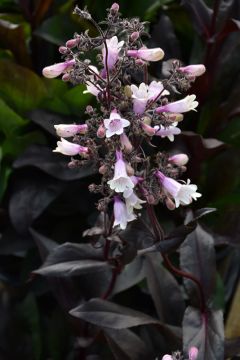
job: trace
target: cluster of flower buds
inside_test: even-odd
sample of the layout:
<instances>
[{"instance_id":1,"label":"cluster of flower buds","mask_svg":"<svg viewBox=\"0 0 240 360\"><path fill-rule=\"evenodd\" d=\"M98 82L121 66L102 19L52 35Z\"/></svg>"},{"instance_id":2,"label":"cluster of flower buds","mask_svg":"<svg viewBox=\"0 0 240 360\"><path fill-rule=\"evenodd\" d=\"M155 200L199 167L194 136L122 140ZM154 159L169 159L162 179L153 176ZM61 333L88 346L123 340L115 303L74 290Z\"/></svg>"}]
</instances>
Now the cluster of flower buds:
<instances>
[{"instance_id":1,"label":"cluster of flower buds","mask_svg":"<svg viewBox=\"0 0 240 360\"><path fill-rule=\"evenodd\" d=\"M148 48L143 45L142 38L145 34L144 25L138 18L122 20L118 4L114 3L107 13L104 30L97 24L87 9L82 10L76 7L75 13L91 22L98 32L98 36L91 38L88 33L78 34L59 49L64 58L64 62L43 68L44 77L52 78L61 75L63 80L86 85L85 93L89 93L96 97L97 107L87 106L85 124L62 124L55 126L57 133L61 138L55 151L71 157L70 166L81 166L87 162L93 163L101 175L101 184L89 186L91 191L98 192L102 195L98 205L98 209L106 211L113 205L114 219L114 226L118 226L122 229L126 229L127 223L134 220L145 203L156 204L160 201L172 210L182 205L188 205L202 195L197 192L197 186L179 179L186 168L189 157L185 154L169 155L165 152L159 152L154 143L156 137L166 138L174 142L174 137L182 132L178 125L183 119L183 114L192 110L196 111L198 104L195 95L188 95L180 99L174 99L182 90L188 90L195 78L205 73L205 67L201 64L182 67L178 61L173 61L169 77L161 81L152 79L148 81L148 63L162 60L165 52L160 48ZM85 55L93 50L98 51L94 65ZM69 142L66 138L71 138Z\"/></svg>"},{"instance_id":2,"label":"cluster of flower buds","mask_svg":"<svg viewBox=\"0 0 240 360\"><path fill-rule=\"evenodd\" d=\"M176 352L171 355L166 354L166 355L163 356L162 360L181 360L185 359L181 354L180 352ZM185 360L197 360L198 356L198 352L199 352L197 348L195 347L191 347L188 352L188 358Z\"/></svg>"}]
</instances>

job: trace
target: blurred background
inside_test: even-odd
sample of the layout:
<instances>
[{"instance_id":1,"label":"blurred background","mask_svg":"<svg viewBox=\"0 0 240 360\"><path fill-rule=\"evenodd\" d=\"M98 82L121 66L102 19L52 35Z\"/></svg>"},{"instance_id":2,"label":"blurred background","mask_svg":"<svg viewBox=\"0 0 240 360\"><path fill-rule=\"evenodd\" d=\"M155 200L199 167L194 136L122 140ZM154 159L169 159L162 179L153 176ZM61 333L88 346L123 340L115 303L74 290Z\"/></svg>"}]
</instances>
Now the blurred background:
<instances>
[{"instance_id":1,"label":"blurred background","mask_svg":"<svg viewBox=\"0 0 240 360\"><path fill-rule=\"evenodd\" d=\"M74 6L87 7L98 22L105 18L105 8L110 7L112 2L104 0L75 1L71 0L0 0L0 320L0 359L54 359L76 359L75 327L69 321L61 304L68 302L68 307L74 304L79 295L71 292L73 284L68 282L64 288L60 285L56 291L58 299L52 294L52 284L30 273L40 266L48 250L65 242L82 242L82 232L91 225L96 213L94 196L87 191L88 185L99 179L91 167L71 170L67 169L67 159L63 156L52 153L57 140L52 124L79 122L84 122L86 105L93 104L95 100L89 95L82 95L83 85L73 87L59 79L44 79L41 74L43 67L62 60L57 48L73 37L74 32L79 33L89 28L92 36L96 31L87 22L72 14ZM165 52L165 61L176 58L185 64L204 63L207 69L206 74L197 80L190 91L195 94L200 103L197 113L188 114L185 121L181 123L182 133L171 146L166 143L170 150L185 152L190 156L187 175L199 186L202 197L193 207L214 207L218 210L204 218L204 229L214 240L217 251L217 269L218 273L215 300L225 314L225 331L228 339L240 337L240 285L239 281L240 263L240 216L240 189L239 185L240 139L240 0L217 1L204 0L119 0L120 10L124 17L136 16L148 22L147 27L151 36L147 46L161 46ZM144 310L148 296L144 293L139 301L140 288L136 285L118 299L122 304L131 305L138 301L137 307ZM159 205L163 228L170 229L183 222L181 210L171 213ZM166 66L155 63L150 69L151 76L162 79Z\"/></svg>"}]
</instances>

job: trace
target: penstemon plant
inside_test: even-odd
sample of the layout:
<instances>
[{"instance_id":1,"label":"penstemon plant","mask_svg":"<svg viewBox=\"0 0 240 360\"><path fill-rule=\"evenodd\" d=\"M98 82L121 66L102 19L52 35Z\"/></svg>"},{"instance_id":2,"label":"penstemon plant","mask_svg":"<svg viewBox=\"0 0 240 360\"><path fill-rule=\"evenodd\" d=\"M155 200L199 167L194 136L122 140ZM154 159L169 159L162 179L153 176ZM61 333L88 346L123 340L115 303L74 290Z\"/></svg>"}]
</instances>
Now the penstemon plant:
<instances>
[{"instance_id":1,"label":"penstemon plant","mask_svg":"<svg viewBox=\"0 0 240 360\"><path fill-rule=\"evenodd\" d=\"M99 195L97 208L103 216L102 227L98 226L85 232L85 235L97 237L99 244L103 246L103 254L105 261L109 261L113 267L112 278L106 292L101 297L104 301L111 295L117 276L124 269L124 264L111 250L112 243L116 242L125 247L127 242L123 231L127 229L130 223L142 218L144 207L148 216L148 222L155 237L155 245L147 249L140 249L139 254L160 250L156 245L162 241L165 235L154 211L154 206L161 202L170 210L190 204L201 196L196 185L191 183L190 179L182 180L189 158L185 153L169 154L165 151L160 151L155 144L157 138L167 138L171 143L181 132L181 123L185 113L196 110L198 103L194 94L183 96L183 92L188 92L196 77L201 76L206 70L203 64L184 66L177 60L172 61L168 77L160 80L151 78L148 69L150 63L160 61L164 58L164 51L160 48L147 48L142 41L148 36L144 23L137 18L123 19L119 11L119 5L115 2L107 12L107 16L100 26L92 17L87 9L82 10L78 7L74 9L75 14L88 21L96 28L99 36L91 37L88 32L77 34L59 49L64 61L44 68L43 75L48 78L62 76L63 81L70 82L74 85L81 84L87 85L84 93L90 93L96 98L97 104L96 108L88 105L85 112L87 119L84 124L65 124L55 125L57 135L61 138L54 151L70 157L69 168L80 168L89 163L101 174L101 181L97 184L89 184L89 190ZM199 290L200 308L204 314L206 307L204 292L198 279L191 274L178 269L172 264L168 256L163 252L162 256L168 268L173 272L194 282ZM194 360L198 358L198 348L191 345L187 358ZM164 355L163 359L183 359L182 354L177 352L172 355Z\"/></svg>"}]
</instances>

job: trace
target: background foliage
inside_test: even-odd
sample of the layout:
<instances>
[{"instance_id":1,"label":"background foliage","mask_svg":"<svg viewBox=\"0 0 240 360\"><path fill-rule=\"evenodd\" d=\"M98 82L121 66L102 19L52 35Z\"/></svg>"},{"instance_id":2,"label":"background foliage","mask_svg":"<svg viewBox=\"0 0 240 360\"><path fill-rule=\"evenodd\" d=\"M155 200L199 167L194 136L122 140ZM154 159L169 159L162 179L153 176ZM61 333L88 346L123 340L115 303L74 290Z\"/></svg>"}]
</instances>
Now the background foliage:
<instances>
[{"instance_id":1,"label":"background foliage","mask_svg":"<svg viewBox=\"0 0 240 360\"><path fill-rule=\"evenodd\" d=\"M209 311L206 315L207 327L202 326L197 290L191 281L175 277L163 265L161 255L155 252L135 257L136 251L153 244L152 235L143 230L140 223L133 223L125 233L131 248L121 254L124 263L128 264L118 277L110 300L104 298L111 278L111 268L101 259L100 252L89 245L89 238L82 238L82 232L94 224L97 215L94 195L88 192L87 186L98 178L91 167L69 171L65 157L51 153L56 141L53 124L83 121L85 106L94 101L89 95L82 95L83 86L72 87L58 79L51 80L42 78L41 69L61 59L57 49L76 32L84 31L89 25L71 13L76 2L63 0L27 1L1 0L0 5L0 197L1 201L0 216L0 359L67 359L152 359L182 347L181 338L182 334L181 325L183 320L183 345L185 349L203 337L207 339L200 353L203 359L222 359L222 312L224 317L226 339L225 344L225 358L237 359L240 348L239 274L240 270L239 227L240 194L239 190L240 134L240 5L238 0L221 1L185 0L119 1L123 16L138 16L147 21L151 38L148 45L162 47L166 53L166 59L179 58L185 63L204 63L207 68L206 74L197 80L191 92L196 94L200 102L198 113L187 115L183 125L186 129L174 144L174 150L184 151L191 156L187 176L197 183L203 196L194 208L217 208L217 212L211 212L197 225L193 219L201 217L206 211L190 213L182 210L170 212L159 206L157 214L167 234L161 250L170 256L175 265L194 274L202 284ZM105 17L105 8L111 5L111 1L86 0L77 2L80 7L87 6L98 21ZM162 67L158 64L151 67L151 75L160 78L167 69L167 63ZM187 289L188 298L183 298L182 285ZM181 225L184 219L188 226ZM180 251L174 251L181 244Z\"/></svg>"}]
</instances>

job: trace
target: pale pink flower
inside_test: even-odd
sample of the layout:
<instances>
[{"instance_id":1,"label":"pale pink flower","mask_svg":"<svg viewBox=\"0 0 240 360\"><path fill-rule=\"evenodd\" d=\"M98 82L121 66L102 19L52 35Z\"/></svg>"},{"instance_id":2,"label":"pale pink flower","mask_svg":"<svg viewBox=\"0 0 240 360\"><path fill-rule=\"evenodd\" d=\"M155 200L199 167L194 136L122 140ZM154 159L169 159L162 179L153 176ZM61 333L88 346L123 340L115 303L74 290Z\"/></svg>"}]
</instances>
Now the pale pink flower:
<instances>
[{"instance_id":1,"label":"pale pink flower","mask_svg":"<svg viewBox=\"0 0 240 360\"><path fill-rule=\"evenodd\" d=\"M67 137L72 137L77 134L84 134L86 133L88 128L87 124L61 124L57 125L54 125L54 127L58 136L66 138Z\"/></svg>"},{"instance_id":2,"label":"pale pink flower","mask_svg":"<svg viewBox=\"0 0 240 360\"><path fill-rule=\"evenodd\" d=\"M188 357L189 355L189 360L197 360L198 354L198 349L195 347L191 347L189 350Z\"/></svg>"},{"instance_id":3,"label":"pale pink flower","mask_svg":"<svg viewBox=\"0 0 240 360\"><path fill-rule=\"evenodd\" d=\"M129 50L127 51L127 55L135 58L139 58L146 61L157 61L161 60L164 56L164 51L160 48L149 48L143 47L138 50Z\"/></svg>"},{"instance_id":4,"label":"pale pink flower","mask_svg":"<svg viewBox=\"0 0 240 360\"><path fill-rule=\"evenodd\" d=\"M173 179L166 176L161 172L156 170L155 175L158 179L167 193L167 194L171 195L175 202L177 208L180 205L189 205L192 201L192 199L197 200L198 197L201 197L201 194L197 192L197 186L194 184L190 184L190 180L188 178L187 183L182 184Z\"/></svg>"},{"instance_id":5,"label":"pale pink flower","mask_svg":"<svg viewBox=\"0 0 240 360\"><path fill-rule=\"evenodd\" d=\"M196 96L194 95L187 95L185 98L175 102L169 103L160 107L156 108L156 112L159 113L165 112L182 113L187 112L192 110L197 111L194 109L198 106L198 102L196 100L195 102Z\"/></svg>"},{"instance_id":6,"label":"pale pink flower","mask_svg":"<svg viewBox=\"0 0 240 360\"><path fill-rule=\"evenodd\" d=\"M117 162L116 160L114 171L114 175L113 179L112 179L107 182L111 189L118 193L122 193L130 191L134 188L134 184L130 177L127 174L126 165L123 159L122 152L120 151L116 151L116 156Z\"/></svg>"},{"instance_id":7,"label":"pale pink flower","mask_svg":"<svg viewBox=\"0 0 240 360\"><path fill-rule=\"evenodd\" d=\"M65 155L72 156L79 154L84 154L88 153L88 148L86 147L84 147L78 144L72 143L68 141L63 138L60 139L62 140L57 142L57 148L52 152L57 152L61 153Z\"/></svg>"},{"instance_id":8,"label":"pale pink flower","mask_svg":"<svg viewBox=\"0 0 240 360\"><path fill-rule=\"evenodd\" d=\"M128 212L132 213L133 211L133 209L142 209L142 205L140 205L147 202L142 200L132 191L130 194L124 194L126 205ZM129 196L126 196L127 195Z\"/></svg>"},{"instance_id":9,"label":"pale pink flower","mask_svg":"<svg viewBox=\"0 0 240 360\"><path fill-rule=\"evenodd\" d=\"M122 230L126 229L127 223L131 221L135 220L136 217L133 212L129 212L127 209L126 204L121 200L119 196L115 196L114 199L114 222L113 226L117 226L119 225Z\"/></svg>"},{"instance_id":10,"label":"pale pink flower","mask_svg":"<svg viewBox=\"0 0 240 360\"><path fill-rule=\"evenodd\" d=\"M72 68L75 63L75 60L70 60L65 62L59 63L57 63L53 65L45 67L42 71L42 74L47 78L53 78L57 77L63 73L71 68Z\"/></svg>"},{"instance_id":11,"label":"pale pink flower","mask_svg":"<svg viewBox=\"0 0 240 360\"><path fill-rule=\"evenodd\" d=\"M174 140L174 136L180 134L181 132L181 131L177 126L177 122L175 123L171 123L173 124L167 127L162 126L164 125L156 126L154 127L156 131L155 134L156 136L160 136L162 138L168 137L168 138L172 143Z\"/></svg>"},{"instance_id":12,"label":"pale pink flower","mask_svg":"<svg viewBox=\"0 0 240 360\"><path fill-rule=\"evenodd\" d=\"M183 73L188 75L196 77L200 76L205 73L206 69L204 65L202 64L196 64L194 65L189 65L185 67L180 67L178 70Z\"/></svg>"},{"instance_id":13,"label":"pale pink flower","mask_svg":"<svg viewBox=\"0 0 240 360\"><path fill-rule=\"evenodd\" d=\"M99 85L94 85L95 80L96 82L96 77L93 73L93 75L90 75L90 81L87 81L86 84L87 90L84 90L83 93L84 94L90 93L95 96L98 96L99 92L102 90ZM98 75L99 75L99 71L98 70L95 66L91 65L89 65L89 68Z\"/></svg>"},{"instance_id":14,"label":"pale pink flower","mask_svg":"<svg viewBox=\"0 0 240 360\"><path fill-rule=\"evenodd\" d=\"M187 164L189 160L189 157L185 154L177 154L175 155L174 155L170 157L169 157L168 161L172 162L174 164L179 166L183 166Z\"/></svg>"},{"instance_id":15,"label":"pale pink flower","mask_svg":"<svg viewBox=\"0 0 240 360\"><path fill-rule=\"evenodd\" d=\"M138 114L142 114L145 110L148 101L150 101L154 100L159 96L167 95L170 93L166 90L164 90L164 88L161 82L153 81L152 81L149 86L144 83L141 83L138 88L136 85L131 85L132 96L133 100L133 108L135 113Z\"/></svg>"},{"instance_id":16,"label":"pale pink flower","mask_svg":"<svg viewBox=\"0 0 240 360\"><path fill-rule=\"evenodd\" d=\"M171 355L167 354L163 356L162 359L163 360L173 360L173 357Z\"/></svg>"},{"instance_id":17,"label":"pale pink flower","mask_svg":"<svg viewBox=\"0 0 240 360\"><path fill-rule=\"evenodd\" d=\"M128 127L130 124L131 123L127 120L123 118L118 114L116 110L113 110L110 115L110 118L108 119L104 119L104 125L106 129L106 137L108 138L116 134L117 135L121 135L123 132L125 127Z\"/></svg>"},{"instance_id":18,"label":"pale pink flower","mask_svg":"<svg viewBox=\"0 0 240 360\"><path fill-rule=\"evenodd\" d=\"M124 44L124 41L122 41L118 42L118 40L117 36L113 36L111 39L107 39L106 41L108 52L107 61L107 65L109 70L113 69L113 68L117 61L119 56L119 52L120 52ZM105 45L102 50L104 69L106 66L106 52Z\"/></svg>"}]
</instances>

